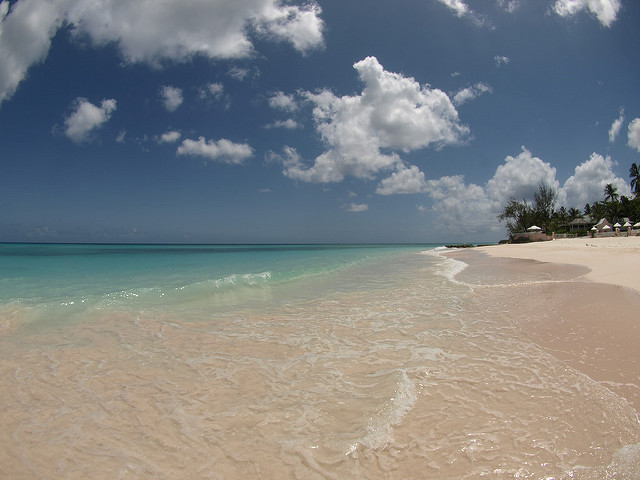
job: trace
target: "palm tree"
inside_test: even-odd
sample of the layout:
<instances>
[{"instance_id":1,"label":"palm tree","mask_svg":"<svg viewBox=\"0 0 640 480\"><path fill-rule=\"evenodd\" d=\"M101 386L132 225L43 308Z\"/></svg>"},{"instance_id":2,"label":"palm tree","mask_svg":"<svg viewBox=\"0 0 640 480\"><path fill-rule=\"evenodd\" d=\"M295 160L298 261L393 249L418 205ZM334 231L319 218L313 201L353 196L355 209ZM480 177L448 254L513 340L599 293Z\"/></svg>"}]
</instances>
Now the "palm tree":
<instances>
[{"instance_id":1,"label":"palm tree","mask_svg":"<svg viewBox=\"0 0 640 480\"><path fill-rule=\"evenodd\" d=\"M629 175L631 179L630 185L633 192L637 198L640 194L640 169L636 163L634 162L631 166L629 171Z\"/></svg>"},{"instance_id":2,"label":"palm tree","mask_svg":"<svg viewBox=\"0 0 640 480\"><path fill-rule=\"evenodd\" d=\"M619 196L617 192L617 188L615 187L610 183L605 186L604 192L605 196L605 203L606 201L617 202L619 197Z\"/></svg>"}]
</instances>

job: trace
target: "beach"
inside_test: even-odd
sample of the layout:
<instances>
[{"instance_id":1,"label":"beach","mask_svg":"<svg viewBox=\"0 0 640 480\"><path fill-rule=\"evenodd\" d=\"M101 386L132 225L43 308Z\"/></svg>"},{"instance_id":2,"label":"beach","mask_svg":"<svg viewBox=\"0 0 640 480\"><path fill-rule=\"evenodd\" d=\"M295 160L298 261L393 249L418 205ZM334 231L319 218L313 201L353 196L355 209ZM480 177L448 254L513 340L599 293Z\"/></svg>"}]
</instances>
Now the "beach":
<instances>
[{"instance_id":1,"label":"beach","mask_svg":"<svg viewBox=\"0 0 640 480\"><path fill-rule=\"evenodd\" d=\"M538 242L526 244L511 244L501 245L497 248L480 246L479 250L493 257L530 259L543 262L580 265L588 267L590 271L584 277L594 282L623 286L640 292L640 277L638 273L640 269L640 236L622 237L591 238L587 237L561 239L557 239L550 242Z\"/></svg>"},{"instance_id":2,"label":"beach","mask_svg":"<svg viewBox=\"0 0 640 480\"><path fill-rule=\"evenodd\" d=\"M631 288L594 282L586 265L520 259L527 248L553 250L564 243L549 242L541 246L496 246L452 251L441 245L227 245L216 246L84 245L0 245L0 381L0 477L8 479L161 479L184 478L239 479L473 479L477 478L636 479L640 473L640 432L634 312L639 294ZM513 252L514 258L501 257L501 252Z\"/></svg>"},{"instance_id":3,"label":"beach","mask_svg":"<svg viewBox=\"0 0 640 480\"><path fill-rule=\"evenodd\" d=\"M459 276L468 279L481 270L487 275L493 269L500 269L504 272L518 272L520 278L510 290L511 300L510 314L524 333L556 357L620 394L640 412L640 303L640 237L609 237L557 239L553 241L478 247L472 251L459 251L447 255L468 262L470 267Z\"/></svg>"}]
</instances>

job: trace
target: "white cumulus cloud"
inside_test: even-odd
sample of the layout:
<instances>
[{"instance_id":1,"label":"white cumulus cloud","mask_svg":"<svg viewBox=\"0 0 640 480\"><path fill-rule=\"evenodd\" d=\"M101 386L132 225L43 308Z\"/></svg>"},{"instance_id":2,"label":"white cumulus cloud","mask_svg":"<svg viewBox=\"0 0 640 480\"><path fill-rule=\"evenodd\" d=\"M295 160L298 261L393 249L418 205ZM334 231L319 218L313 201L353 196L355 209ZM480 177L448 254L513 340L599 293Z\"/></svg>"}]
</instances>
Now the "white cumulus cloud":
<instances>
[{"instance_id":1,"label":"white cumulus cloud","mask_svg":"<svg viewBox=\"0 0 640 480\"><path fill-rule=\"evenodd\" d=\"M290 112L296 111L298 109L298 105L293 95L289 95L279 91L273 94L269 99L269 106L272 108Z\"/></svg>"},{"instance_id":2,"label":"white cumulus cloud","mask_svg":"<svg viewBox=\"0 0 640 480\"><path fill-rule=\"evenodd\" d=\"M170 86L163 86L160 90L160 94L161 100L165 108L170 112L176 111L184 101L182 89L176 87Z\"/></svg>"},{"instance_id":3,"label":"white cumulus cloud","mask_svg":"<svg viewBox=\"0 0 640 480\"><path fill-rule=\"evenodd\" d=\"M239 58L249 56L254 51L248 33L253 30L279 41L288 41L297 49L303 52L320 45L322 41L323 22L320 18L321 8L314 2L299 6L288 5L279 0L247 0L231 2L192 0L171 0L160 2L125 2L117 0L105 0L98 2L83 0L74 0L67 14L67 19L78 33L88 33L95 43L102 44L117 42L126 60L156 64L165 59L182 62L195 55L202 55L209 58Z\"/></svg>"},{"instance_id":4,"label":"white cumulus cloud","mask_svg":"<svg viewBox=\"0 0 640 480\"><path fill-rule=\"evenodd\" d=\"M181 133L178 131L168 131L161 135L159 139L158 138L158 143L174 143L178 141L181 137Z\"/></svg>"},{"instance_id":5,"label":"white cumulus cloud","mask_svg":"<svg viewBox=\"0 0 640 480\"><path fill-rule=\"evenodd\" d=\"M532 155L530 151L523 147L521 152L517 157L507 156L503 164L498 166L494 175L487 183L486 190L489 198L502 205L506 203L510 197L514 197L518 200L527 199L532 199L534 194L538 191L538 186L542 184L555 189L559 190L559 183L556 178L556 168L539 158Z\"/></svg>"},{"instance_id":6,"label":"white cumulus cloud","mask_svg":"<svg viewBox=\"0 0 640 480\"><path fill-rule=\"evenodd\" d=\"M626 180L616 176L613 171L614 164L609 156L605 157L593 152L589 159L577 166L573 175L566 180L561 190L565 199L564 205L569 208L575 207L581 209L587 203L593 203L604 198L603 192L606 185L610 183L615 187L620 195L630 196L631 192Z\"/></svg>"},{"instance_id":7,"label":"white cumulus cloud","mask_svg":"<svg viewBox=\"0 0 640 480\"><path fill-rule=\"evenodd\" d=\"M628 129L628 146L634 148L640 152L640 118L636 118L630 122Z\"/></svg>"},{"instance_id":8,"label":"white cumulus cloud","mask_svg":"<svg viewBox=\"0 0 640 480\"><path fill-rule=\"evenodd\" d=\"M562 187L556 177L556 169L548 163L533 155L523 146L521 153L516 156L507 156L502 164L498 166L492 178L483 186L465 183L463 176L446 176L439 179L427 180L424 190L433 200L431 211L435 213L438 225L445 231L495 235L504 231L504 226L497 221L497 216L502 210L510 198L532 202L540 184L554 188L558 194L557 208L562 206L581 209L585 204L603 200L605 184L612 183L620 195L630 196L630 189L625 179L616 176L613 171L614 163L610 158L594 153L590 157L575 168L574 174L566 180Z\"/></svg>"},{"instance_id":9,"label":"white cumulus cloud","mask_svg":"<svg viewBox=\"0 0 640 480\"><path fill-rule=\"evenodd\" d=\"M490 232L496 233L502 230L496 219L496 204L490 200L482 187L474 184L465 184L463 176L446 176L436 180L428 180L426 190L434 201L432 210L436 215L438 227L449 234L458 233L463 231L469 234L480 235Z\"/></svg>"},{"instance_id":10,"label":"white cumulus cloud","mask_svg":"<svg viewBox=\"0 0 640 480\"><path fill-rule=\"evenodd\" d=\"M203 137L199 137L198 140L185 139L177 150L177 155L199 156L209 160L213 160L231 164L242 164L245 160L253 155L253 149L247 144L238 144L224 138L216 141L212 140L207 140Z\"/></svg>"},{"instance_id":11,"label":"white cumulus cloud","mask_svg":"<svg viewBox=\"0 0 640 480\"><path fill-rule=\"evenodd\" d=\"M396 165L396 171L389 177L382 180L377 188L376 193L383 195L400 194L407 194L420 193L424 191L426 186L425 175L417 166L412 166L408 167L401 163Z\"/></svg>"},{"instance_id":12,"label":"white cumulus cloud","mask_svg":"<svg viewBox=\"0 0 640 480\"><path fill-rule=\"evenodd\" d=\"M324 25L320 17L321 9L317 3L308 3L302 8L297 6L271 2L265 6L260 17L253 22L258 32L277 39L289 41L298 50L304 53L322 45Z\"/></svg>"},{"instance_id":13,"label":"white cumulus cloud","mask_svg":"<svg viewBox=\"0 0 640 480\"><path fill-rule=\"evenodd\" d=\"M12 96L19 84L25 77L28 69L31 65L43 61L46 57L51 45L51 40L63 22L55 3L44 0L22 0L16 3L9 10L9 1L0 1L0 103Z\"/></svg>"},{"instance_id":14,"label":"white cumulus cloud","mask_svg":"<svg viewBox=\"0 0 640 480\"><path fill-rule=\"evenodd\" d=\"M224 93L224 84L217 82L211 82L204 87L199 89L199 95L200 99L204 100L210 98L219 99L223 97Z\"/></svg>"},{"instance_id":15,"label":"white cumulus cloud","mask_svg":"<svg viewBox=\"0 0 640 480\"><path fill-rule=\"evenodd\" d=\"M621 0L557 0L552 9L559 15L563 17L572 16L583 10L587 10L596 17L601 24L608 27L614 22L621 7Z\"/></svg>"},{"instance_id":16,"label":"white cumulus cloud","mask_svg":"<svg viewBox=\"0 0 640 480\"><path fill-rule=\"evenodd\" d=\"M6 0L0 3L0 103L12 95L32 65L46 59L54 34L65 24L74 35L98 45L115 44L126 62L131 63L143 62L155 67L161 67L168 62L187 62L196 55L211 59L247 58L255 54L250 35L254 34L270 40L289 43L299 52L304 53L322 46L324 26L321 16L321 8L312 0L301 5L291 5L281 0L207 1L199 0L132 1L112 0L22 0L12 5Z\"/></svg>"},{"instance_id":17,"label":"white cumulus cloud","mask_svg":"<svg viewBox=\"0 0 640 480\"><path fill-rule=\"evenodd\" d=\"M353 65L364 85L362 93L358 95L338 97L327 89L317 93L305 92L301 93L314 105L313 114L316 127L328 149L316 158L312 166L305 168L299 162L285 172L287 176L310 182L338 182L349 176L371 180L379 171L392 169L400 160L397 151L407 152L428 147L440 147L462 143L469 135L468 127L460 123L457 112L448 96L440 90L421 85L413 79L384 70L375 57L368 57Z\"/></svg>"},{"instance_id":18,"label":"white cumulus cloud","mask_svg":"<svg viewBox=\"0 0 640 480\"><path fill-rule=\"evenodd\" d=\"M72 112L64 119L65 129L65 135L76 143L82 143L90 140L90 133L99 128L110 119L112 114L116 109L116 100L112 99L106 99L102 101L100 106L96 106L84 98L79 97L74 102Z\"/></svg>"}]
</instances>

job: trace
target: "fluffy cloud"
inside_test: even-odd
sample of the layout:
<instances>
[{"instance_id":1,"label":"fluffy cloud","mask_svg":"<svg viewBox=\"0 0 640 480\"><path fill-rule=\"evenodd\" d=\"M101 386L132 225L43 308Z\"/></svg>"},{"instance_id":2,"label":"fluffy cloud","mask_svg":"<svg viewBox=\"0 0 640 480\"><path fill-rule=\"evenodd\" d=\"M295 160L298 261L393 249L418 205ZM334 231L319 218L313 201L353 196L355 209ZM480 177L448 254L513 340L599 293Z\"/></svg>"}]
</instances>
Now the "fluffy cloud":
<instances>
[{"instance_id":1,"label":"fluffy cloud","mask_svg":"<svg viewBox=\"0 0 640 480\"><path fill-rule=\"evenodd\" d=\"M434 201L433 211L437 213L439 221L444 227L452 229L463 227L470 232L478 234L489 233L494 234L503 230L496 218L498 214L510 198L532 200L541 183L559 190L559 183L556 179L556 169L549 164L534 156L523 146L522 151L516 156L507 156L502 164L498 166L492 178L483 186L472 184L465 184L462 176L445 177L427 182L426 190Z\"/></svg>"},{"instance_id":2,"label":"fluffy cloud","mask_svg":"<svg viewBox=\"0 0 640 480\"><path fill-rule=\"evenodd\" d=\"M177 150L177 155L200 156L206 159L218 161L229 164L242 164L245 160L253 155L253 149L247 144L238 144L224 138L217 141L211 140L206 141L204 137L199 137L198 140L185 139Z\"/></svg>"},{"instance_id":3,"label":"fluffy cloud","mask_svg":"<svg viewBox=\"0 0 640 480\"><path fill-rule=\"evenodd\" d=\"M211 58L235 58L246 57L253 52L253 46L247 34L250 29L279 41L288 41L297 49L304 52L321 44L323 24L319 17L321 10L317 4L311 3L301 6L284 5L280 0L245 0L237 2L204 2L200 0L178 0L159 2L123 2L115 0L106 0L97 3L84 0L74 0L67 13L67 19L78 33L88 33L96 45L117 41L125 58L130 62L144 62L155 64L164 59L182 62L196 54Z\"/></svg>"},{"instance_id":4,"label":"fluffy cloud","mask_svg":"<svg viewBox=\"0 0 640 480\"><path fill-rule=\"evenodd\" d=\"M592 152L591 158L576 167L574 175L568 178L564 184L562 191L565 198L564 205L568 207L582 208L587 203L592 203L597 200L602 200L605 186L610 183L615 187L620 195L630 196L631 192L626 180L616 176L613 171L614 164L610 157L606 157Z\"/></svg>"},{"instance_id":5,"label":"fluffy cloud","mask_svg":"<svg viewBox=\"0 0 640 480\"><path fill-rule=\"evenodd\" d=\"M308 3L302 8L297 6L280 4L269 2L263 6L263 10L258 18L253 21L254 26L259 33L292 43L295 48L303 53L321 45L323 40L323 23L320 18L321 8L315 3Z\"/></svg>"},{"instance_id":6,"label":"fluffy cloud","mask_svg":"<svg viewBox=\"0 0 640 480\"><path fill-rule=\"evenodd\" d=\"M176 111L183 102L183 93L181 89L176 87L170 86L163 86L160 90L160 94L161 100L166 109L171 112Z\"/></svg>"},{"instance_id":7,"label":"fluffy cloud","mask_svg":"<svg viewBox=\"0 0 640 480\"><path fill-rule=\"evenodd\" d=\"M280 91L278 91L272 95L269 99L269 106L272 108L281 110L289 112L292 112L298 109L298 104L297 104L293 95L288 95Z\"/></svg>"},{"instance_id":8,"label":"fluffy cloud","mask_svg":"<svg viewBox=\"0 0 640 480\"><path fill-rule=\"evenodd\" d=\"M400 160L396 150L407 152L432 146L437 148L463 142L469 134L468 127L460 123L457 112L448 96L440 90L421 85L412 78L385 71L375 57L368 57L353 65L365 87L360 95L338 97L328 90L317 93L305 92L301 93L314 105L313 114L316 127L328 149L316 158L312 167L306 168L299 162L284 171L287 176L310 182L338 182L349 176L371 180L379 171L392 169Z\"/></svg>"},{"instance_id":9,"label":"fluffy cloud","mask_svg":"<svg viewBox=\"0 0 640 480\"><path fill-rule=\"evenodd\" d=\"M481 82L477 82L474 86L465 88L456 93L453 99L453 103L455 106L459 106L468 101L476 98L484 93L492 93L493 89L488 85Z\"/></svg>"},{"instance_id":10,"label":"fluffy cloud","mask_svg":"<svg viewBox=\"0 0 640 480\"><path fill-rule=\"evenodd\" d=\"M559 183L556 179L556 169L549 164L534 156L523 146L521 152L517 157L507 156L503 164L497 167L495 174L487 183L486 188L487 194L491 200L501 205L506 203L511 196L517 199L531 199L538 190L538 186L542 184L559 190Z\"/></svg>"},{"instance_id":11,"label":"fluffy cloud","mask_svg":"<svg viewBox=\"0 0 640 480\"><path fill-rule=\"evenodd\" d=\"M143 62L159 68L166 62L185 62L197 55L212 59L246 58L255 53L249 35L253 33L263 37L292 44L294 48L303 53L322 45L324 27L319 6L312 1L299 6L285 4L282 0L245 0L233 2L208 2L200 0L169 0L161 2L145 1L128 2L117 0L20 0L9 9L10 2L4 0L0 5L0 102L10 97L23 79L29 67L45 58L51 45L51 39L62 25L67 25L76 36L88 39L95 45L116 44L125 60L130 63Z\"/></svg>"},{"instance_id":12,"label":"fluffy cloud","mask_svg":"<svg viewBox=\"0 0 640 480\"><path fill-rule=\"evenodd\" d=\"M597 17L601 24L608 27L614 22L621 7L621 0L557 0L552 9L559 15L564 17L568 16L572 16L583 10L587 10Z\"/></svg>"},{"instance_id":13,"label":"fluffy cloud","mask_svg":"<svg viewBox=\"0 0 640 480\"><path fill-rule=\"evenodd\" d=\"M375 193L383 195L400 194L410 194L423 192L426 187L425 174L415 166L406 167L404 164L400 163L396 166L396 171L389 177L382 180Z\"/></svg>"},{"instance_id":14,"label":"fluffy cloud","mask_svg":"<svg viewBox=\"0 0 640 480\"><path fill-rule=\"evenodd\" d=\"M502 230L496 219L497 213L497 204L489 199L485 190L480 186L473 184L465 184L463 176L446 176L436 180L431 180L427 182L426 190L434 201L432 210L436 215L439 228L450 234L463 230L468 233L477 234L496 233Z\"/></svg>"},{"instance_id":15,"label":"fluffy cloud","mask_svg":"<svg viewBox=\"0 0 640 480\"><path fill-rule=\"evenodd\" d=\"M200 89L199 94L200 99L204 100L210 98L219 99L223 97L224 93L224 84L216 82L213 82L208 84L203 88Z\"/></svg>"},{"instance_id":16,"label":"fluffy cloud","mask_svg":"<svg viewBox=\"0 0 640 480\"><path fill-rule=\"evenodd\" d=\"M621 108L619 117L615 120L613 122L610 128L609 133L609 140L612 144L614 142L621 129L622 125L624 121L624 110Z\"/></svg>"},{"instance_id":17,"label":"fluffy cloud","mask_svg":"<svg viewBox=\"0 0 640 480\"><path fill-rule=\"evenodd\" d=\"M111 115L116 109L116 100L112 99L107 99L103 100L100 106L96 106L84 98L78 98L74 101L73 110L64 120L65 128L65 135L76 143L87 142L90 138L90 133L99 128L110 119Z\"/></svg>"},{"instance_id":18,"label":"fluffy cloud","mask_svg":"<svg viewBox=\"0 0 640 480\"><path fill-rule=\"evenodd\" d=\"M51 40L57 30L62 25L62 20L54 3L43 0L22 0L13 5L9 14L9 1L0 2L0 103L12 96L20 82L24 79L30 66L45 59L51 45Z\"/></svg>"},{"instance_id":19,"label":"fluffy cloud","mask_svg":"<svg viewBox=\"0 0 640 480\"><path fill-rule=\"evenodd\" d=\"M628 144L630 147L634 148L640 152L640 118L636 118L630 122L628 129Z\"/></svg>"},{"instance_id":20,"label":"fluffy cloud","mask_svg":"<svg viewBox=\"0 0 640 480\"><path fill-rule=\"evenodd\" d=\"M158 143L174 143L178 141L181 137L181 133L178 131L168 131L161 135L159 139L158 138Z\"/></svg>"},{"instance_id":21,"label":"fluffy cloud","mask_svg":"<svg viewBox=\"0 0 640 480\"><path fill-rule=\"evenodd\" d=\"M617 189L619 194L629 196L631 191L625 180L615 175L613 171L614 162L610 158L594 153L585 161L575 168L575 172L561 187L556 177L556 169L549 164L534 156L525 147L517 157L507 156L503 164L498 166L492 178L483 186L472 184L465 184L463 176L447 176L439 179L427 180L423 189L433 200L431 211L435 213L439 227L446 231L455 232L462 228L467 232L477 234L495 234L503 231L503 227L498 223L496 218L510 197L532 201L539 185L544 184L558 190L558 206L582 208L584 204L602 200L605 185L611 182Z\"/></svg>"}]
</instances>

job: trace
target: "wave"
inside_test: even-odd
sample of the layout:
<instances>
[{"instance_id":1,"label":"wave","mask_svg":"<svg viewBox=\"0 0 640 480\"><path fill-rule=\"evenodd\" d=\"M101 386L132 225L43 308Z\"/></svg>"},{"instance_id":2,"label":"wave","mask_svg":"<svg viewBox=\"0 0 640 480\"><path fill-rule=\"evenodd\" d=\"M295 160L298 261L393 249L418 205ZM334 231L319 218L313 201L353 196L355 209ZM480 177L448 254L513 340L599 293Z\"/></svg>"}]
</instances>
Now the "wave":
<instances>
[{"instance_id":1,"label":"wave","mask_svg":"<svg viewBox=\"0 0 640 480\"><path fill-rule=\"evenodd\" d=\"M421 252L421 254L441 259L441 263L434 267L433 272L446 278L450 281L454 283L467 286L472 286L456 279L456 275L465 270L468 266L468 264L462 261L441 255L442 252L448 250L447 247L439 247L434 249Z\"/></svg>"},{"instance_id":2,"label":"wave","mask_svg":"<svg viewBox=\"0 0 640 480\"><path fill-rule=\"evenodd\" d=\"M168 308L187 308L191 306L200 306L204 304L223 307L259 299L263 300L271 296L271 289L274 283L272 272L265 271L256 273L233 274L219 278L200 281L174 286L139 287L101 292L81 293L78 287L66 292L57 292L56 296L45 299L41 298L23 298L11 299L0 304L0 335L7 335L21 326L38 324L55 325L77 321L110 313L125 312L133 313Z\"/></svg>"},{"instance_id":3,"label":"wave","mask_svg":"<svg viewBox=\"0 0 640 480\"><path fill-rule=\"evenodd\" d=\"M368 423L365 428L365 433L361 438L347 445L344 454L351 455L355 453L360 445L367 449L374 450L382 448L393 440L393 428L402 423L407 414L411 412L417 400L418 396L416 385L409 377L405 369L399 369L394 374L397 378L395 384L395 388L392 396L382 403L374 414L370 416ZM385 375L391 372L382 372L378 375Z\"/></svg>"},{"instance_id":4,"label":"wave","mask_svg":"<svg viewBox=\"0 0 640 480\"><path fill-rule=\"evenodd\" d=\"M108 307L112 308L121 307L125 308L134 307L152 308L175 305L187 305L193 303L199 304L203 302L212 303L219 301L226 304L230 303L230 297L250 297L252 292L269 290L273 283L273 276L270 271L256 273L234 274L214 279L209 279L171 287L134 288L105 294L97 300L97 308Z\"/></svg>"}]
</instances>

